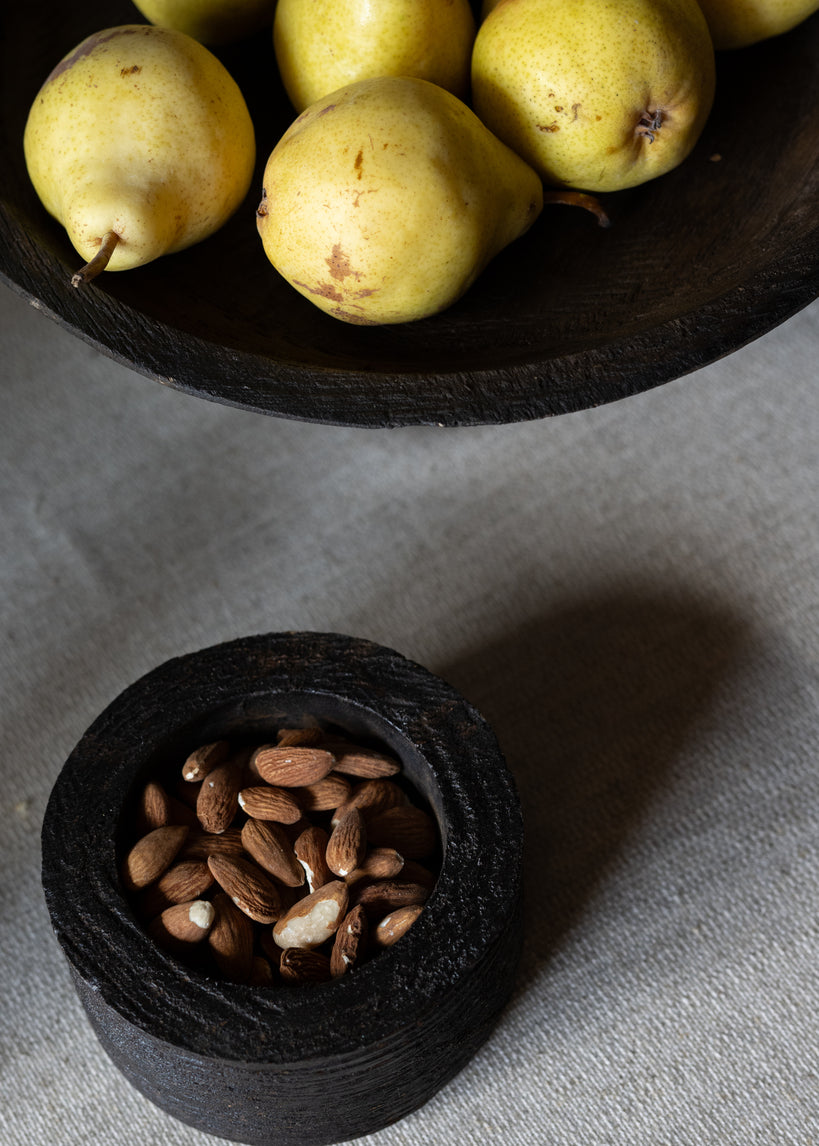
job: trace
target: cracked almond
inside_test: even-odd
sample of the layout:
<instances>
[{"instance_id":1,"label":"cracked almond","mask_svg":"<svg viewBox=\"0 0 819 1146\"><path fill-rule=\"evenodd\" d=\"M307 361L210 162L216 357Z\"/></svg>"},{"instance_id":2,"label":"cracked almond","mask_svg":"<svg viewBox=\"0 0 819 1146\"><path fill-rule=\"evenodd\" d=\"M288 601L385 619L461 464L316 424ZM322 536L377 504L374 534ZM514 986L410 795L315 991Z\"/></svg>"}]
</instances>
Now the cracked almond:
<instances>
[{"instance_id":1,"label":"cracked almond","mask_svg":"<svg viewBox=\"0 0 819 1146\"><path fill-rule=\"evenodd\" d=\"M195 782L203 780L213 769L227 760L231 751L229 742L225 740L220 740L199 747L189 754L182 767L182 776L185 781Z\"/></svg>"},{"instance_id":2,"label":"cracked almond","mask_svg":"<svg viewBox=\"0 0 819 1146\"><path fill-rule=\"evenodd\" d=\"M354 969L366 951L369 927L367 917L363 908L357 905L346 916L337 930L330 958L330 969L332 977L337 978Z\"/></svg>"},{"instance_id":3,"label":"cracked almond","mask_svg":"<svg viewBox=\"0 0 819 1146\"><path fill-rule=\"evenodd\" d=\"M294 852L305 874L309 890L313 892L333 880L333 875L326 863L326 850L329 839L328 833L318 825L312 825L303 830L294 843Z\"/></svg>"},{"instance_id":4,"label":"cracked almond","mask_svg":"<svg viewBox=\"0 0 819 1146\"><path fill-rule=\"evenodd\" d=\"M277 945L285 950L292 947L307 948L319 947L333 935L347 911L349 899L348 889L343 881L337 880L323 886L299 901L284 915L278 920L273 929L273 937Z\"/></svg>"},{"instance_id":5,"label":"cracked almond","mask_svg":"<svg viewBox=\"0 0 819 1146\"><path fill-rule=\"evenodd\" d=\"M374 930L373 935L374 942L379 946L387 947L392 945L405 935L424 909L420 903L399 908L389 914L380 921Z\"/></svg>"}]
</instances>

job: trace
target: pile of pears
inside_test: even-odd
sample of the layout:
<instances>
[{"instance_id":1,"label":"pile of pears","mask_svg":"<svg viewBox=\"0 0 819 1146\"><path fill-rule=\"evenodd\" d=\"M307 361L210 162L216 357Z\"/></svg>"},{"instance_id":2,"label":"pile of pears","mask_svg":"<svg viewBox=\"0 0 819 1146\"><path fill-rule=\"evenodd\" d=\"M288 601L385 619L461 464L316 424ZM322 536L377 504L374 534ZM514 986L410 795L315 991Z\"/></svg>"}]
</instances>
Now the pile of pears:
<instances>
[{"instance_id":1,"label":"pile of pears","mask_svg":"<svg viewBox=\"0 0 819 1146\"><path fill-rule=\"evenodd\" d=\"M296 117L268 154L255 222L268 261L293 288L331 317L360 326L409 322L441 312L464 294L493 257L532 227L548 202L577 203L608 223L598 196L639 185L675 169L691 153L711 112L716 82L716 52L739 49L789 30L819 9L819 0L483 0L482 6L463 0L133 0L146 21L104 29L81 42L51 71L30 109L23 140L28 173L44 206L63 226L83 261L71 280L79 287L103 272L134 268L207 239L237 211L251 188L256 162L256 134L242 91L214 51L249 36L264 35Z\"/></svg>"}]
</instances>

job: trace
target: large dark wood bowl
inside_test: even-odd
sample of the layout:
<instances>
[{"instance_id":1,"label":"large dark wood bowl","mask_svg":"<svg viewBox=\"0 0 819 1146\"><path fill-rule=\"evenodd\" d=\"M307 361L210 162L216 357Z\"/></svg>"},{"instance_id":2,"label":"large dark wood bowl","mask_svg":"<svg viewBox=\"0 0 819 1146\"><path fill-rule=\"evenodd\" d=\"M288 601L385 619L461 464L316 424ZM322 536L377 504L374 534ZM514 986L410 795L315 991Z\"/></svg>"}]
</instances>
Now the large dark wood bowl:
<instances>
[{"instance_id":1,"label":"large dark wood bowl","mask_svg":"<svg viewBox=\"0 0 819 1146\"><path fill-rule=\"evenodd\" d=\"M4 15L0 188L0 275L47 314L112 358L151 378L206 399L286 418L353 426L500 424L570 412L633 395L714 361L773 328L819 295L819 13L785 37L718 58L718 94L712 114L695 152L676 171L640 188L603 197L613 225L600 230L592 216L574 208L549 206L526 237L499 255L463 300L442 314L419 322L385 327L354 327L325 316L284 282L266 260L254 226L264 161L294 114L278 83L269 31L220 54L243 88L257 128L259 170L246 202L222 231L197 247L138 270L105 276L79 293L68 282L79 261L60 226L43 210L26 176L21 139L28 108L51 67L83 37L102 28L143 19L128 0L67 5L45 0L42 6L10 5Z\"/></svg>"}]
</instances>

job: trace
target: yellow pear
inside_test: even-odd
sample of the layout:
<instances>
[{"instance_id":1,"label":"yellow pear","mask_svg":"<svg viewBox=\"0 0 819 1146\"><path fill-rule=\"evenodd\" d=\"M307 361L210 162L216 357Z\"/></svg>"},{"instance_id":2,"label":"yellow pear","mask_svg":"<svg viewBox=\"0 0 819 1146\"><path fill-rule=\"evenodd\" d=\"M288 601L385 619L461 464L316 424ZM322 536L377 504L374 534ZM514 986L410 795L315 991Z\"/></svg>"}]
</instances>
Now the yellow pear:
<instances>
[{"instance_id":1,"label":"yellow pear","mask_svg":"<svg viewBox=\"0 0 819 1146\"><path fill-rule=\"evenodd\" d=\"M183 33L145 25L124 25L101 31L83 41L57 65L40 90L30 110L24 133L25 158L30 178L45 208L65 227L73 246L90 265L73 278L77 286L105 267L113 271L133 268L202 240L221 227L244 199L252 179L255 157L254 128L241 92L225 68L207 48Z\"/></svg>"},{"instance_id":2,"label":"yellow pear","mask_svg":"<svg viewBox=\"0 0 819 1146\"><path fill-rule=\"evenodd\" d=\"M471 53L476 27L469 0L379 0L375 4L370 0L278 0L273 28L275 54L283 84L297 112L336 89L362 79L400 75L415 76L435 83L463 98L468 94Z\"/></svg>"},{"instance_id":3,"label":"yellow pear","mask_svg":"<svg viewBox=\"0 0 819 1146\"><path fill-rule=\"evenodd\" d=\"M741 48L786 32L802 22L819 9L819 0L699 0L710 29L715 48L719 50Z\"/></svg>"},{"instance_id":4,"label":"yellow pear","mask_svg":"<svg viewBox=\"0 0 819 1146\"><path fill-rule=\"evenodd\" d=\"M266 256L282 276L315 305L344 322L365 325L413 321L445 309L466 291L489 260L532 225L542 207L542 183L532 169L492 135L463 102L437 85L412 77L380 77L351 84L314 103L291 124L270 155L265 168L263 197L256 217Z\"/></svg>"},{"instance_id":5,"label":"yellow pear","mask_svg":"<svg viewBox=\"0 0 819 1146\"><path fill-rule=\"evenodd\" d=\"M183 32L205 44L216 46L232 43L272 24L275 0L133 0L136 7L151 23Z\"/></svg>"},{"instance_id":6,"label":"yellow pear","mask_svg":"<svg viewBox=\"0 0 819 1146\"><path fill-rule=\"evenodd\" d=\"M474 109L489 128L539 171L546 183L598 192L635 186L671 170L687 157L700 135L712 106L715 84L714 50L705 20L696 0L503 0L487 14L476 36L472 62L472 97Z\"/></svg>"}]
</instances>

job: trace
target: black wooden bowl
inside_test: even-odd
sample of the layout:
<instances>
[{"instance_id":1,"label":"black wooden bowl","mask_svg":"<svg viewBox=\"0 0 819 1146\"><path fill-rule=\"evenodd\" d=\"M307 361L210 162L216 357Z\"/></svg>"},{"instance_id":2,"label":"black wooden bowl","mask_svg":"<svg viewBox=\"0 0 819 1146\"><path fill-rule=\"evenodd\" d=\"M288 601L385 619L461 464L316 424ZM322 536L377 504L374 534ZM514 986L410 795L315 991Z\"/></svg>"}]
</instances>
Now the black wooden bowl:
<instances>
[{"instance_id":1,"label":"black wooden bowl","mask_svg":"<svg viewBox=\"0 0 819 1146\"><path fill-rule=\"evenodd\" d=\"M419 1107L462 1068L488 1035L513 986L521 939L520 893L522 826L516 792L491 730L470 705L439 678L387 648L335 634L283 633L238 640L169 661L128 688L95 721L66 762L50 798L43 825L43 886L53 925L68 961L80 999L106 1052L137 1088L170 1114L203 1130L238 1142L290 1146L340 1142L380 1129ZM230 734L262 741L278 728L306 715L358 737L385 745L401 758L404 773L438 820L444 853L437 884L417 922L402 939L350 974L329 984L262 988L233 984L190 968L164 952L146 935L122 889L118 873L131 826L134 793L169 760L180 761L195 746Z\"/></svg>"},{"instance_id":2,"label":"black wooden bowl","mask_svg":"<svg viewBox=\"0 0 819 1146\"><path fill-rule=\"evenodd\" d=\"M362 426L505 423L565 413L632 395L701 367L771 329L819 295L819 116L819 14L786 36L719 58L717 101L699 146L679 169L642 188L603 197L613 225L601 231L591 216L572 207L549 207L526 238L502 252L464 299L445 313L416 323L377 328L351 327L321 313L279 278L264 256L254 225L263 163L294 114L279 86L268 31L221 54L245 92L257 129L260 168L242 210L218 234L195 248L136 271L105 275L92 289L77 293L68 282L79 261L59 225L47 216L27 181L21 142L27 110L51 67L84 36L101 28L142 19L128 0L66 5L47 0L38 6L10 5L4 16L0 189L0 275L41 309L101 350L147 376L201 397L273 415L309 421Z\"/></svg>"}]
</instances>

